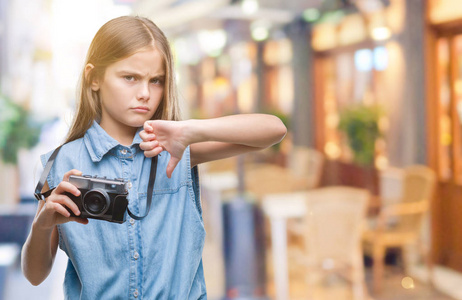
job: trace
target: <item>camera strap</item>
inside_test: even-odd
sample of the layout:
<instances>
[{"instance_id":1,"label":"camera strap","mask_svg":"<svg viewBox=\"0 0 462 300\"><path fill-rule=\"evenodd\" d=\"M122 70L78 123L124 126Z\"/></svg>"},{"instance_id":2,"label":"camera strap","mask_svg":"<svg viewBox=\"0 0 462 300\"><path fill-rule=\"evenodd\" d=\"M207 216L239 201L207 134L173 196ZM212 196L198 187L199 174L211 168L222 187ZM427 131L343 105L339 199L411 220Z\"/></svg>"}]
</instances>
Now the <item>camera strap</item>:
<instances>
[{"instance_id":1,"label":"camera strap","mask_svg":"<svg viewBox=\"0 0 462 300\"><path fill-rule=\"evenodd\" d=\"M51 193L54 189L54 188L51 189L43 193L41 192L43 188L49 173L51 169L55 159L58 153L62 146L62 145L58 147L57 147L52 154L46 164L39 181L37 184L34 195L35 197L38 201L43 200L45 200Z\"/></svg>"},{"instance_id":2,"label":"camera strap","mask_svg":"<svg viewBox=\"0 0 462 300\"><path fill-rule=\"evenodd\" d=\"M133 214L127 206L127 211L130 216L131 217L136 220L140 220L147 216L149 213L151 205L152 199L152 197L156 175L157 168L158 156L154 156L151 160L151 164L149 181L147 191L147 197L146 210L145 215L140 217Z\"/></svg>"},{"instance_id":3,"label":"camera strap","mask_svg":"<svg viewBox=\"0 0 462 300\"><path fill-rule=\"evenodd\" d=\"M43 171L40 179L36 187L34 195L37 200L45 200L52 192L55 188L50 189L45 192L41 192L44 186L49 173L54 163L56 157L58 153L62 146L62 145L56 148L48 160ZM127 211L130 216L131 217L136 220L140 220L147 216L150 210L152 199L153 190L156 177L157 168L158 156L156 156L151 159L151 164L149 181L147 191L147 198L146 211L143 216L137 216L132 213L127 206Z\"/></svg>"}]
</instances>

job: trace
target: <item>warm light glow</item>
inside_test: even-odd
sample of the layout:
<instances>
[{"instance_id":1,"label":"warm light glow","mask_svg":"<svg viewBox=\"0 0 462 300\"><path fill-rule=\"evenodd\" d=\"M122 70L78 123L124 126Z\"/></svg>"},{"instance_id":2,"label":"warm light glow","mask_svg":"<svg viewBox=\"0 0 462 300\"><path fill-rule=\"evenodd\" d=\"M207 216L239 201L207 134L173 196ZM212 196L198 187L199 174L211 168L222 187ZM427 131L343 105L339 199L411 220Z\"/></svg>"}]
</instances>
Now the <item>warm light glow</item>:
<instances>
[{"instance_id":1,"label":"warm light glow","mask_svg":"<svg viewBox=\"0 0 462 300\"><path fill-rule=\"evenodd\" d=\"M358 14L354 14L343 17L341 22L339 24L338 30L338 34L337 38L340 45L349 45L359 43L367 38L367 27L365 23L364 18Z\"/></svg>"},{"instance_id":2,"label":"warm light glow","mask_svg":"<svg viewBox=\"0 0 462 300\"><path fill-rule=\"evenodd\" d=\"M379 155L375 160L375 165L377 169L382 170L386 169L388 167L389 163L388 159L383 155Z\"/></svg>"},{"instance_id":3,"label":"warm light glow","mask_svg":"<svg viewBox=\"0 0 462 300\"><path fill-rule=\"evenodd\" d=\"M462 80L460 79L456 79L454 85L454 90L457 95L461 95L462 93Z\"/></svg>"},{"instance_id":4,"label":"warm light glow","mask_svg":"<svg viewBox=\"0 0 462 300\"><path fill-rule=\"evenodd\" d=\"M241 4L241 7L244 14L249 15L255 14L258 10L259 8L259 4L257 0L243 0Z\"/></svg>"},{"instance_id":5,"label":"warm light glow","mask_svg":"<svg viewBox=\"0 0 462 300\"><path fill-rule=\"evenodd\" d=\"M339 121L339 117L337 113L330 113L326 118L326 126L329 128L337 128Z\"/></svg>"},{"instance_id":6,"label":"warm light glow","mask_svg":"<svg viewBox=\"0 0 462 300\"><path fill-rule=\"evenodd\" d=\"M254 93L255 79L254 77L248 77L246 80L241 83L237 90L237 99L239 111L242 113L249 113L253 110L255 95Z\"/></svg>"},{"instance_id":7,"label":"warm light glow","mask_svg":"<svg viewBox=\"0 0 462 300\"><path fill-rule=\"evenodd\" d=\"M381 132L385 132L389 129L390 125L389 127L389 121L387 117L381 117L378 122L378 126Z\"/></svg>"},{"instance_id":8,"label":"warm light glow","mask_svg":"<svg viewBox=\"0 0 462 300\"><path fill-rule=\"evenodd\" d=\"M333 142L329 142L325 144L324 151L327 156L331 159L338 159L340 156L341 152L339 146L337 145Z\"/></svg>"},{"instance_id":9,"label":"warm light glow","mask_svg":"<svg viewBox=\"0 0 462 300\"><path fill-rule=\"evenodd\" d=\"M401 282L403 288L408 289L414 289L415 287L413 279L410 277L404 277Z\"/></svg>"},{"instance_id":10,"label":"warm light glow","mask_svg":"<svg viewBox=\"0 0 462 300\"><path fill-rule=\"evenodd\" d=\"M292 45L289 39L283 39L281 40L269 40L265 45L263 56L264 61L266 65L273 66L286 64L291 63L293 50L292 49Z\"/></svg>"},{"instance_id":11,"label":"warm light glow","mask_svg":"<svg viewBox=\"0 0 462 300\"><path fill-rule=\"evenodd\" d=\"M373 39L377 41L382 41L390 38L391 36L391 32L389 28L385 26L381 26L383 27L377 27L372 29L372 33L371 34Z\"/></svg>"},{"instance_id":12,"label":"warm light glow","mask_svg":"<svg viewBox=\"0 0 462 300\"><path fill-rule=\"evenodd\" d=\"M313 49L318 51L322 51L335 48L337 45L337 26L332 23L321 23L315 25L313 29L312 45Z\"/></svg>"}]
</instances>

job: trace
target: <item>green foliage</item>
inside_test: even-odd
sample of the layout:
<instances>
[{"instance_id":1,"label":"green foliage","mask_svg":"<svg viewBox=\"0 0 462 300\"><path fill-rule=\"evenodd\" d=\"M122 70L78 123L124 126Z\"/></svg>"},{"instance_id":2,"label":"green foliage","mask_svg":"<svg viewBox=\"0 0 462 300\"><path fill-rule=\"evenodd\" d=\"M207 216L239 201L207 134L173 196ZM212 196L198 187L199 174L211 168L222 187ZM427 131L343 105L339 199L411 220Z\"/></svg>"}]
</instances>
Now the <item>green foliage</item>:
<instances>
[{"instance_id":1,"label":"green foliage","mask_svg":"<svg viewBox=\"0 0 462 300\"><path fill-rule=\"evenodd\" d=\"M382 136L378 124L379 120L384 114L384 113L381 107L376 105L372 106L368 106L361 104L349 107L341 111L338 129L346 135L349 146L353 152L354 158L354 162L361 165L370 166L374 165L375 151L375 146L376 140Z\"/></svg>"},{"instance_id":2,"label":"green foliage","mask_svg":"<svg viewBox=\"0 0 462 300\"><path fill-rule=\"evenodd\" d=\"M290 130L291 122L290 117L286 114L281 111L277 110L268 110L263 112L267 114L273 115L279 118L286 127L289 131ZM275 151L273 152L279 152L281 147L281 143L278 143L270 147Z\"/></svg>"},{"instance_id":3,"label":"green foliage","mask_svg":"<svg viewBox=\"0 0 462 300\"><path fill-rule=\"evenodd\" d=\"M13 102L0 94L0 157L3 162L7 163L16 164L17 162L17 154L20 148L24 148L28 149L36 145L39 138L41 127L39 124L33 121L28 111L21 106Z\"/></svg>"}]
</instances>

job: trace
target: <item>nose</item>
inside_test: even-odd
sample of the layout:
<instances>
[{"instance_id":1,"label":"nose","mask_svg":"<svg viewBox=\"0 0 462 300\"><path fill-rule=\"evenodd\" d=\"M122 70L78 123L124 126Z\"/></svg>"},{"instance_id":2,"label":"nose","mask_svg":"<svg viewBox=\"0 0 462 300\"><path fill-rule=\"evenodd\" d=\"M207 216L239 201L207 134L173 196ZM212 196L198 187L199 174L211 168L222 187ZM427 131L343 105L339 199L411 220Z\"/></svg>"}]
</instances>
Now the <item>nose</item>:
<instances>
[{"instance_id":1,"label":"nose","mask_svg":"<svg viewBox=\"0 0 462 300\"><path fill-rule=\"evenodd\" d=\"M137 99L141 101L147 101L151 98L150 97L149 83L145 82L141 82L139 86L139 88L137 92Z\"/></svg>"}]
</instances>

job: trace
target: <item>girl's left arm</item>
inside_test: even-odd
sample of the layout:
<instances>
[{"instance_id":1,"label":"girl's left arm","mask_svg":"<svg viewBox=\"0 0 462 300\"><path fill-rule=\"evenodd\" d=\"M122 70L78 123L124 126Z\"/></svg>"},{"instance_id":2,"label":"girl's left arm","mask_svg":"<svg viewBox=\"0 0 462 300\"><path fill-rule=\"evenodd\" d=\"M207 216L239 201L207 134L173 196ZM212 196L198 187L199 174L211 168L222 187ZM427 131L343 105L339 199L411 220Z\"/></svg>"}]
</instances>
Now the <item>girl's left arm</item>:
<instances>
[{"instance_id":1,"label":"girl's left arm","mask_svg":"<svg viewBox=\"0 0 462 300\"><path fill-rule=\"evenodd\" d=\"M181 158L186 147L190 144L191 154L191 165L195 165L213 160L217 160L249 152L263 149L280 142L286 134L287 129L280 119L273 115L261 114L243 114L203 120L169 121L155 120L146 122L143 130L140 134L143 140L140 146L148 157L158 155L161 151L166 150L171 154L172 158L167 169L167 174L170 178L173 169Z\"/></svg>"},{"instance_id":2,"label":"girl's left arm","mask_svg":"<svg viewBox=\"0 0 462 300\"><path fill-rule=\"evenodd\" d=\"M191 160L193 165L195 165L209 161L221 159L253 151L264 149L280 142L286 134L287 130L281 120L273 115L257 114L242 114L213 119L203 120L191 120L192 137L191 150Z\"/></svg>"}]
</instances>

